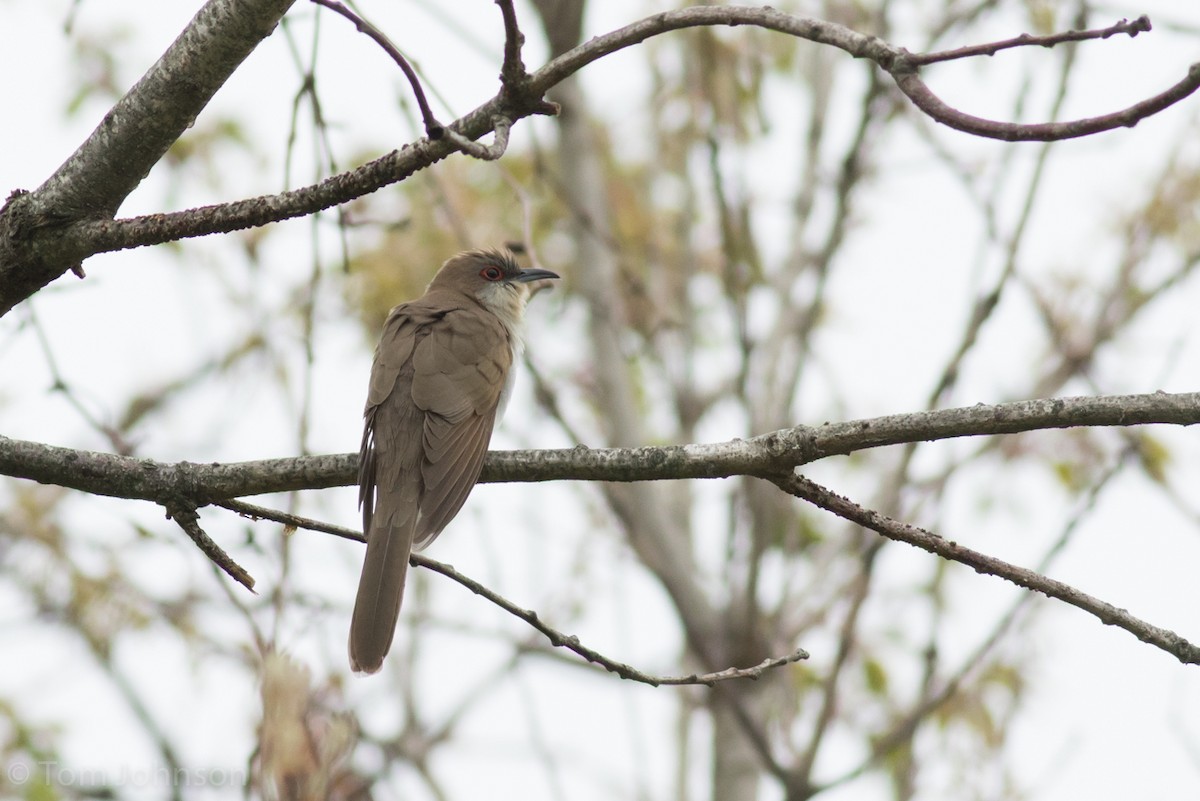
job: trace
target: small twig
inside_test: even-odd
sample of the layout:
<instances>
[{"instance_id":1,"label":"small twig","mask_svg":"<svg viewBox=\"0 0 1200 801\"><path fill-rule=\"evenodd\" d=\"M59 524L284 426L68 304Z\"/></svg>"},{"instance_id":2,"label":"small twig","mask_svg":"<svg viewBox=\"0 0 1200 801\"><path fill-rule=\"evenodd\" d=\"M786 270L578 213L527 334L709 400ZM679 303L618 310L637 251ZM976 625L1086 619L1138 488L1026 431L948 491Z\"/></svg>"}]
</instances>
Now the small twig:
<instances>
[{"instance_id":1,"label":"small twig","mask_svg":"<svg viewBox=\"0 0 1200 801\"><path fill-rule=\"evenodd\" d=\"M427 136L432 140L440 139L446 130L445 126L438 122L433 114L415 71L400 51L383 32L337 0L311 0L315 3L335 12L354 23L358 31L367 35L383 48L403 71L412 88L421 113Z\"/></svg>"},{"instance_id":2,"label":"small twig","mask_svg":"<svg viewBox=\"0 0 1200 801\"><path fill-rule=\"evenodd\" d=\"M44 361L51 378L50 391L61 393L67 402L86 423L107 439L114 451L123 456L130 456L135 450L120 429L102 421L88 409L79 395L62 373L49 337L34 307L30 305L27 310L28 319L41 350Z\"/></svg>"},{"instance_id":3,"label":"small twig","mask_svg":"<svg viewBox=\"0 0 1200 801\"><path fill-rule=\"evenodd\" d=\"M702 684L710 687L721 681L737 678L756 679L767 670L808 658L808 653L801 648L786 656L768 659L750 668L731 668L711 673L672 677L651 675L609 658L581 644L576 636L564 634L542 622L535 611L522 608L477 582L456 571L452 566L414 554L410 558L411 564L425 567L446 576L522 620L546 636L553 646L565 648L621 678L655 686L666 685L693 685Z\"/></svg>"},{"instance_id":4,"label":"small twig","mask_svg":"<svg viewBox=\"0 0 1200 801\"><path fill-rule=\"evenodd\" d=\"M1070 31L1040 36L1024 34L1008 39L985 44L966 46L949 50L912 55L911 60L918 66L977 56L991 56L1005 49L1029 46L1053 47L1062 43L1109 38L1115 35L1128 34L1132 39L1140 33L1152 31L1151 21L1148 16L1143 15L1131 21L1124 19L1107 28L1077 31Z\"/></svg>"},{"instance_id":5,"label":"small twig","mask_svg":"<svg viewBox=\"0 0 1200 801\"><path fill-rule=\"evenodd\" d=\"M332 535L362 543L366 543L366 538L360 531L322 522L317 520L232 499L212 501L212 505L221 507L253 520L270 520L295 529L304 529Z\"/></svg>"},{"instance_id":6,"label":"small twig","mask_svg":"<svg viewBox=\"0 0 1200 801\"><path fill-rule=\"evenodd\" d=\"M1101 622L1124 629L1142 641L1166 651L1185 664L1200 664L1200 648L1174 632L1155 626L1132 615L1127 611L1085 593L1070 585L965 547L918 527L899 521L863 507L800 475L789 473L784 475L764 476L785 491L849 521L887 537L922 549L948 560L965 564L978 572L997 576L1019 586L1065 602L1097 617Z\"/></svg>"},{"instance_id":7,"label":"small twig","mask_svg":"<svg viewBox=\"0 0 1200 801\"><path fill-rule=\"evenodd\" d=\"M444 128L444 135L463 152L480 160L491 161L499 159L506 151L508 145L511 122L507 117L498 115L492 118L495 134L492 145L488 146L468 139L451 128Z\"/></svg>"},{"instance_id":8,"label":"small twig","mask_svg":"<svg viewBox=\"0 0 1200 801\"><path fill-rule=\"evenodd\" d=\"M201 529L198 522L199 516L194 506L181 501L175 501L164 504L169 519L173 519L185 532L207 557L231 577L254 593L255 579L237 563Z\"/></svg>"},{"instance_id":9,"label":"small twig","mask_svg":"<svg viewBox=\"0 0 1200 801\"><path fill-rule=\"evenodd\" d=\"M443 125L434 117L416 73L397 47L377 28L337 0L311 0L316 4L326 7L353 22L359 31L369 36L385 50L402 69L412 86L428 137L433 141L445 137L463 152L478 159L489 161L497 160L506 152L512 120L505 116L497 115L493 117L495 135L493 143L490 147L468 139L454 130ZM506 33L505 52L501 76L506 91L515 91L519 84L529 79L521 58L521 47L525 39L518 28L511 0L496 0L503 13Z\"/></svg>"},{"instance_id":10,"label":"small twig","mask_svg":"<svg viewBox=\"0 0 1200 801\"><path fill-rule=\"evenodd\" d=\"M581 644L576 636L565 634L543 623L535 611L522 608L478 582L464 575L448 564L414 553L409 560L411 565L431 570L447 577L527 623L545 636L553 646L566 648L587 660L622 678L655 686L703 685L712 686L719 682L734 679L758 679L765 671L808 658L809 654L801 648L783 657L769 658L754 666L746 668L730 668L710 673L681 676L657 676L643 672L605 656ZM299 528L331 534L364 543L366 538L358 531L235 500L221 500L214 504L253 518L270 520Z\"/></svg>"}]
</instances>

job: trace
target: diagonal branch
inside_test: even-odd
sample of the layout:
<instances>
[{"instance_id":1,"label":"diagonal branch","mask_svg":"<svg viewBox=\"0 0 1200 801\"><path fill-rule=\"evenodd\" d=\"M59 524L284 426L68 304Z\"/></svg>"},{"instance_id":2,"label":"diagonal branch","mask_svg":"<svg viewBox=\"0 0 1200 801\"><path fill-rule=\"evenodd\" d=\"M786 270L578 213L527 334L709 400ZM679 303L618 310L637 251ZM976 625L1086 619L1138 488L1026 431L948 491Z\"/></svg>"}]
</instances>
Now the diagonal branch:
<instances>
[{"instance_id":1,"label":"diagonal branch","mask_svg":"<svg viewBox=\"0 0 1200 801\"><path fill-rule=\"evenodd\" d=\"M1103 623L1124 629L1142 641L1170 653L1185 664L1200 664L1200 648L1174 632L1153 625L1136 617L1124 610L1085 593L1067 584L965 547L920 528L891 518L857 504L800 475L789 473L767 477L785 492L807 501L840 517L891 539L909 544L946 559L964 564L980 572L1000 577L1022 587L1062 601L1095 616Z\"/></svg>"},{"instance_id":2,"label":"diagonal branch","mask_svg":"<svg viewBox=\"0 0 1200 801\"><path fill-rule=\"evenodd\" d=\"M401 52L382 31L346 6L336 0L310 0L314 3L331 10L352 22L358 31L368 36L379 45L400 68L411 86L420 111L427 136L432 140L440 139L446 129L434 116L416 72Z\"/></svg>"},{"instance_id":3,"label":"diagonal branch","mask_svg":"<svg viewBox=\"0 0 1200 801\"><path fill-rule=\"evenodd\" d=\"M756 665L746 668L731 667L723 670L700 674L695 673L683 676L664 676L649 674L610 658L582 644L576 636L563 633L543 622L536 611L523 608L445 563L437 561L418 553L412 553L409 558L411 566L427 568L447 577L523 621L545 636L554 647L565 648L621 678L654 686L713 685L732 679L747 679L756 680L766 671L806 659L810 655L801 648L784 656L766 659ZM237 502L219 502L218 505L255 519L269 519L291 527L309 529L365 543L366 537L358 531L259 506Z\"/></svg>"},{"instance_id":4,"label":"diagonal branch","mask_svg":"<svg viewBox=\"0 0 1200 801\"><path fill-rule=\"evenodd\" d=\"M232 578L254 593L255 579L235 561L200 527L198 511L186 502L176 501L165 504L167 516L175 521L209 559Z\"/></svg>"},{"instance_id":5,"label":"diagonal branch","mask_svg":"<svg viewBox=\"0 0 1200 801\"><path fill-rule=\"evenodd\" d=\"M521 607L457 571L450 565L435 561L418 554L411 554L410 564L428 568L453 580L528 624L546 637L554 647L566 648L588 661L623 679L656 686L706 685L711 687L722 681L733 679L757 679L766 671L806 659L810 656L802 648L784 656L766 659L756 665L746 668L730 668L713 672L680 676L660 676L646 673L610 658L582 644L577 636L564 634L543 622L536 611Z\"/></svg>"}]
</instances>

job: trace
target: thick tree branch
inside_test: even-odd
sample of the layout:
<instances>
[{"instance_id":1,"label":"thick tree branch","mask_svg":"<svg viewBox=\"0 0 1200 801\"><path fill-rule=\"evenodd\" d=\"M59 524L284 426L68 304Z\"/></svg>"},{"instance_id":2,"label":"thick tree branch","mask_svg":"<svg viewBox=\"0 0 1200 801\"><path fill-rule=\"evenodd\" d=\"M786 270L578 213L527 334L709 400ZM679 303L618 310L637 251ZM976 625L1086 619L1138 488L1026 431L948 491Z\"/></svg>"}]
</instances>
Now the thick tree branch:
<instances>
[{"instance_id":1,"label":"thick tree branch","mask_svg":"<svg viewBox=\"0 0 1200 801\"><path fill-rule=\"evenodd\" d=\"M772 481L786 491L870 529L1077 606L1190 663L1200 664L1200 647L1062 583L962 547L920 529L862 508L791 472L797 466L830 456L889 445L971 436L982 436L1081 426L1124 426L1157 423L1185 425L1200 424L1200 393L1137 395L1048 399L905 414L813 427L801 426L743 440L715 444L593 450L581 447L569 450L490 452L482 481L538 481L558 479L628 481L755 475ZM195 507L245 495L349 485L355 482L356 454L346 454L225 464L160 463L153 460L74 450L0 437L0 473L99 494L161 503L196 540ZM646 681L646 676L580 647L574 639L545 631L534 613L514 607L510 610L560 644L628 678ZM272 517L271 511L239 503L221 503L243 513ZM511 604L466 580L450 576L508 609ZM246 578L228 558L213 557L238 580ZM703 676L701 683L726 677L725 672ZM698 677L687 677L680 683L695 683ZM306 525L306 521L292 520L289 524Z\"/></svg>"},{"instance_id":2,"label":"thick tree branch","mask_svg":"<svg viewBox=\"0 0 1200 801\"><path fill-rule=\"evenodd\" d=\"M781 489L843 518L891 539L907 543L949 560L965 564L979 572L998 576L1019 586L1065 602L1095 616L1103 623L1121 628L1131 633L1140 640L1170 653L1185 664L1200 664L1200 648L1173 632L1152 625L1119 608L1064 583L965 547L923 529L891 518L860 506L808 479L795 474L784 474L772 479Z\"/></svg>"},{"instance_id":3,"label":"thick tree branch","mask_svg":"<svg viewBox=\"0 0 1200 801\"><path fill-rule=\"evenodd\" d=\"M35 192L14 193L0 213L0 315L97 251L91 238L75 234L69 224L79 221L111 218L124 200L194 120L216 92L263 39L268 36L295 0L209 0L162 56L108 114L76 152Z\"/></svg>"},{"instance_id":4,"label":"thick tree branch","mask_svg":"<svg viewBox=\"0 0 1200 801\"><path fill-rule=\"evenodd\" d=\"M593 449L581 446L572 449L488 452L481 483L580 480L621 482L732 477L737 475L768 476L821 459L889 445L1060 428L1122 426L1153 424L1195 425L1200 422L1200 393L1156 394L1044 399L902 414L816 426L802 426L720 443L649 447ZM357 454L320 455L223 464L170 463L59 447L0 437L0 474L68 487L93 494L166 503L186 498L200 505L234 497L351 485L356 482Z\"/></svg>"}]
</instances>

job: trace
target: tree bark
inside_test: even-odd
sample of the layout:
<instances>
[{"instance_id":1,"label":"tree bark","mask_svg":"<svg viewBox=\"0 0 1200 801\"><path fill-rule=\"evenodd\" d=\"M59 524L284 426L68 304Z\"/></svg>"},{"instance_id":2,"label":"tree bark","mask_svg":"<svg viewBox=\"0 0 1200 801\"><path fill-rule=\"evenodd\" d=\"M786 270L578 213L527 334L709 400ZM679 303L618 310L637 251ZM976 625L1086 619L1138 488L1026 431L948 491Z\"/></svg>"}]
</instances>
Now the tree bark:
<instances>
[{"instance_id":1,"label":"tree bark","mask_svg":"<svg viewBox=\"0 0 1200 801\"><path fill-rule=\"evenodd\" d=\"M126 198L196 118L218 90L264 38L270 34L295 0L209 0L162 56L103 118L91 135L42 185L32 192L14 191L0 212L0 316L69 270L82 276L81 261L90 254L83 238L60 235L65 227L82 220L111 219Z\"/></svg>"}]
</instances>

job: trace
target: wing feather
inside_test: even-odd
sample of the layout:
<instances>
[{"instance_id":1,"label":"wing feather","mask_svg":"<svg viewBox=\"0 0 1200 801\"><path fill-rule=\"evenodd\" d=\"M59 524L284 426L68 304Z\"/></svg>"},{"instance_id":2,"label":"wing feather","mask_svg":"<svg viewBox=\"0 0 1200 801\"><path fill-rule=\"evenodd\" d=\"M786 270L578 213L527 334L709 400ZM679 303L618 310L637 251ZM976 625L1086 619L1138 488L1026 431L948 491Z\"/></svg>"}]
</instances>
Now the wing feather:
<instances>
[{"instance_id":1,"label":"wing feather","mask_svg":"<svg viewBox=\"0 0 1200 801\"><path fill-rule=\"evenodd\" d=\"M457 309L429 328L429 334L418 343L413 353L413 400L425 413L423 432L424 457L421 468L424 488L415 545L420 548L432 541L458 512L477 481L488 446L507 373L511 366L512 348L506 331L494 316L471 309Z\"/></svg>"}]
</instances>

